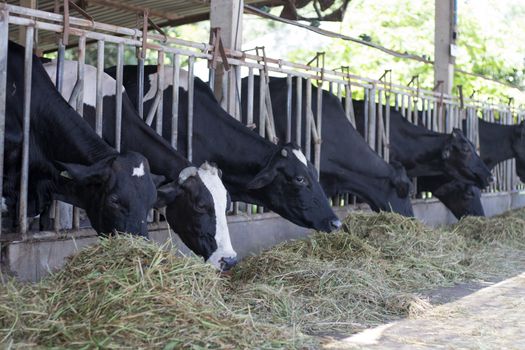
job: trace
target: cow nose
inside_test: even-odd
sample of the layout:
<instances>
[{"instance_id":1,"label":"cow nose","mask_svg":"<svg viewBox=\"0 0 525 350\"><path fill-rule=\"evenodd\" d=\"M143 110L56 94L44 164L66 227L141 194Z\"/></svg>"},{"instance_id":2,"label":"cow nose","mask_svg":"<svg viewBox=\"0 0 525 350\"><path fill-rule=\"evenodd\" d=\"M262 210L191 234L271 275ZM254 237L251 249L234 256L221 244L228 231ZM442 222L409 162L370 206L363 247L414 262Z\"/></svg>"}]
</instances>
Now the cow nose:
<instances>
[{"instance_id":1,"label":"cow nose","mask_svg":"<svg viewBox=\"0 0 525 350\"><path fill-rule=\"evenodd\" d=\"M228 271L236 265L237 263L238 262L236 257L224 257L220 259L219 264L220 262L221 271L224 272Z\"/></svg>"},{"instance_id":2,"label":"cow nose","mask_svg":"<svg viewBox=\"0 0 525 350\"><path fill-rule=\"evenodd\" d=\"M340 228L342 226L342 222L338 219L334 219L330 221L330 227L332 230L336 230Z\"/></svg>"}]
</instances>

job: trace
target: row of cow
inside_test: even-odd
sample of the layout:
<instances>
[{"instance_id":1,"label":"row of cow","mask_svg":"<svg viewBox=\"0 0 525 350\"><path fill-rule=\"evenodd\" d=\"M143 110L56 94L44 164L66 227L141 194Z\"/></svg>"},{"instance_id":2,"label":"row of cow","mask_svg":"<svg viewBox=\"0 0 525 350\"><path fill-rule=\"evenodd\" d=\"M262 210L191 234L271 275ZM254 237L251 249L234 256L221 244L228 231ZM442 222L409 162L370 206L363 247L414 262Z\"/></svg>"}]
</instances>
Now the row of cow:
<instances>
[{"instance_id":1,"label":"row of cow","mask_svg":"<svg viewBox=\"0 0 525 350\"><path fill-rule=\"evenodd\" d=\"M418 186L435 194L457 216L483 214L479 190L490 182L490 168L502 160L516 157L519 176L524 173L525 147L521 126L502 126L480 121L481 159L471 143L459 129L447 134L436 133L408 122L395 109L391 110L390 165L371 149L361 135L364 130L362 101L355 101L356 129L346 118L342 101L327 91L323 91L322 115L323 119L320 175L295 143L275 145L222 110L207 84L195 77L193 94L194 120L188 121L188 87L181 83L178 92L178 116L176 126L170 109L162 109L162 135L158 134L141 119L137 111L138 71L136 66L124 66L120 152L115 151L117 121L114 116L117 104L115 68L107 70L102 82L103 115L97 114L96 101L97 85L96 68L85 65L82 117L67 103L75 94L78 68L76 62L65 61L62 95L54 88L57 66L55 61L44 62L33 56L31 82L28 216L34 216L48 211L54 198L85 209L92 226L100 233L127 232L147 236L147 214L152 207L166 207L166 220L189 248L218 268L226 270L236 264L236 254L230 242L226 213L230 199L260 205L301 226L329 232L340 227L341 223L330 206L327 196L350 192L362 199L374 210L394 211L407 216L413 215L410 198L411 184L409 177L418 176ZM10 231L15 229L18 206L24 130L24 48L10 41L8 56L4 177L3 192L11 224ZM163 79L159 79L156 65L144 68L144 116L155 106L154 98L158 83L163 81L164 105L171 106L174 93L171 67L165 67ZM277 137L283 141L287 132L287 79L272 78L269 83ZM189 138L192 144L192 163L186 159ZM241 96L246 96L247 82L243 81ZM176 132L176 149L170 144ZM188 82L181 70L181 82ZM259 101L255 97L255 112ZM312 110L317 110L314 100Z\"/></svg>"}]
</instances>

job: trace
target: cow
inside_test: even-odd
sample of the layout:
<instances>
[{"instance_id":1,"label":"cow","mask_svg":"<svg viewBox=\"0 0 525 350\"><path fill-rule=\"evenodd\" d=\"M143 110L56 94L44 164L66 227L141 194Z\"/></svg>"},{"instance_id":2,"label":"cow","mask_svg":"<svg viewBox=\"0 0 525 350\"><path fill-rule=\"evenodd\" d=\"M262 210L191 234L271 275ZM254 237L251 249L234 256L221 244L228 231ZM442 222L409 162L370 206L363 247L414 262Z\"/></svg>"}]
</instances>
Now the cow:
<instances>
[{"instance_id":1,"label":"cow","mask_svg":"<svg viewBox=\"0 0 525 350\"><path fill-rule=\"evenodd\" d=\"M480 157L491 171L499 162L514 158L516 162L516 170L521 181L525 181L525 123L523 122L518 125L505 125L484 121L479 118L478 123L480 151ZM478 216L484 216L484 212L481 204L481 194L478 188L467 184L448 186L441 186L439 192L435 192L431 189L432 183L445 183L450 179L444 176L427 177L418 178L418 186L421 182L423 188L434 193L451 210L458 219L463 216L467 215ZM466 122L464 119L463 124L463 129L466 130Z\"/></svg>"},{"instance_id":2,"label":"cow","mask_svg":"<svg viewBox=\"0 0 525 350\"><path fill-rule=\"evenodd\" d=\"M100 234L118 231L147 236L147 213L157 200L156 187L147 159L139 153L133 152L119 153L100 139L84 120L71 108L55 89L38 58L33 56L31 70L30 132L29 139L28 216L36 216L49 206L54 195L85 209L94 229ZM19 200L19 192L22 155L24 99L25 82L24 77L24 62L25 48L13 42L9 42L6 93L6 110L4 176L4 193L7 209L11 216L17 217L16 207Z\"/></svg>"},{"instance_id":3,"label":"cow","mask_svg":"<svg viewBox=\"0 0 525 350\"><path fill-rule=\"evenodd\" d=\"M145 123L139 116L125 91L122 96L122 116L121 149L139 152L146 156L153 172L165 177L167 183L158 191L162 199L157 203L157 207L166 205L166 220L187 246L194 252L219 269L225 271L231 269L237 262L236 253L232 246L226 216L229 196L220 178L220 170L214 165L205 161L197 168ZM105 141L115 145L115 135L116 81L110 76L104 73L102 78L103 112L102 134ZM83 104L83 116L94 129L96 122L96 68L85 64ZM70 99L77 79L78 63L73 61L64 61L63 96ZM45 69L53 81L55 81L57 65L55 60L44 64Z\"/></svg>"},{"instance_id":4,"label":"cow","mask_svg":"<svg viewBox=\"0 0 525 350\"><path fill-rule=\"evenodd\" d=\"M208 85L196 77L193 82L194 86L193 159L199 161L208 159L216 163L223 172L223 181L233 200L261 205L273 211L297 225L329 232L340 227L341 223L333 211L326 196L317 180L315 169L295 144L276 145L256 134L222 109ZM178 149L183 152L188 152L188 93L187 84L182 84L179 88L178 129ZM146 115L152 107L158 80L157 66L145 66L144 71L144 110ZM124 85L137 107L137 66L124 66ZM164 73L163 100L165 106L171 106L173 93L173 67L165 66ZM162 136L167 139L171 139L172 121L171 108L163 108ZM188 83L188 73L181 70L180 81ZM115 68L106 71L115 77Z\"/></svg>"},{"instance_id":5,"label":"cow","mask_svg":"<svg viewBox=\"0 0 525 350\"><path fill-rule=\"evenodd\" d=\"M412 124L391 106L390 111L390 158L402 164L410 177L445 175L457 180L483 188L489 184L492 178L490 171L478 155L474 146L465 136L461 130L456 128L449 134L440 133L429 130L422 126ZM364 100L352 100L354 108L357 129L364 134Z\"/></svg>"},{"instance_id":6,"label":"cow","mask_svg":"<svg viewBox=\"0 0 525 350\"><path fill-rule=\"evenodd\" d=\"M338 98L327 91L322 91L322 111L320 181L323 188L329 196L350 192L360 197L375 211L392 211L407 216L414 216L409 196L410 188L410 181L402 167L389 165L375 152L368 145L348 120ZM286 136L287 112L287 79L270 77L269 87L277 137L281 140L285 140ZM305 136L306 90L306 81L303 79L302 114L303 112L301 128L303 141ZM241 96L247 96L248 81L246 77L242 82ZM258 121L259 102L258 93L254 98L254 112ZM296 77L292 81L292 100L296 101ZM317 111L317 98L312 98L312 111ZM296 131L296 118L293 117L291 126L292 130ZM254 76L254 84L258 87L260 76ZM292 116L296 115L296 104L292 103ZM312 86L312 96L317 96L317 87ZM246 115L247 100L243 99L243 108ZM292 140L296 141L296 132L291 132Z\"/></svg>"}]
</instances>

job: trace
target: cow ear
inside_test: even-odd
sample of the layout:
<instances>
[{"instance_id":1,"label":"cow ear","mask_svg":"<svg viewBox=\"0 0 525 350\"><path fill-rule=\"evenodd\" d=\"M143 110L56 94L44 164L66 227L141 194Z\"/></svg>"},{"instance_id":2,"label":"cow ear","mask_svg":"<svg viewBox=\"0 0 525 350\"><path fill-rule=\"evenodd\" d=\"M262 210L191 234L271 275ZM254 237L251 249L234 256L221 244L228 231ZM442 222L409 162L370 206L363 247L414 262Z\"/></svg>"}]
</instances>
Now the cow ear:
<instances>
[{"instance_id":1,"label":"cow ear","mask_svg":"<svg viewBox=\"0 0 525 350\"><path fill-rule=\"evenodd\" d=\"M158 187L167 179L164 176L160 175L156 175L151 173L150 175L154 183L156 188L160 188Z\"/></svg>"},{"instance_id":2,"label":"cow ear","mask_svg":"<svg viewBox=\"0 0 525 350\"><path fill-rule=\"evenodd\" d=\"M247 188L250 189L259 189L264 187L271 183L277 175L277 171L275 169L271 169L267 167L260 172L247 184Z\"/></svg>"},{"instance_id":3,"label":"cow ear","mask_svg":"<svg viewBox=\"0 0 525 350\"><path fill-rule=\"evenodd\" d=\"M82 185L93 184L99 184L105 182L109 178L110 174L109 168L107 166L106 162L99 162L89 166L73 163L56 162L63 170L59 175L71 179Z\"/></svg>"},{"instance_id":4,"label":"cow ear","mask_svg":"<svg viewBox=\"0 0 525 350\"><path fill-rule=\"evenodd\" d=\"M164 207L168 205L175 200L178 195L183 191L180 186L177 182L173 181L173 182L168 183L157 188L157 200L154 205L155 208L160 208Z\"/></svg>"}]
</instances>

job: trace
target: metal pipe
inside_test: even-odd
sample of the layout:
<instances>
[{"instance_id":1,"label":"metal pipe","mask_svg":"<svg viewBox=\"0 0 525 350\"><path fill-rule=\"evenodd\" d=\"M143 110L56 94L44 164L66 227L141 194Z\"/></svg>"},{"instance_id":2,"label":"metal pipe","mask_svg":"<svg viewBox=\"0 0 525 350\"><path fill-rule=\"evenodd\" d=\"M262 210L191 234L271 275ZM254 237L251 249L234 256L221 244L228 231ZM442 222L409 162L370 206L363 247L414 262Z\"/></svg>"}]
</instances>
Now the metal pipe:
<instances>
[{"instance_id":1,"label":"metal pipe","mask_svg":"<svg viewBox=\"0 0 525 350\"><path fill-rule=\"evenodd\" d=\"M158 51L158 63L157 78L158 76L157 83L157 93L160 97L159 100L159 104L157 109L156 122L156 133L162 136L163 118L163 96L164 92L163 91L165 78L164 77L165 70L164 67L164 51Z\"/></svg>"},{"instance_id":2,"label":"metal pipe","mask_svg":"<svg viewBox=\"0 0 525 350\"><path fill-rule=\"evenodd\" d=\"M78 93L78 97L76 101L76 110L79 115L83 117L83 112L84 104L83 102L84 90L85 60L85 56L86 48L85 50L86 40L86 36L80 36L78 43L77 76L77 81L79 88ZM77 230L80 226L80 215L79 208L74 207L73 212L73 228Z\"/></svg>"},{"instance_id":3,"label":"metal pipe","mask_svg":"<svg viewBox=\"0 0 525 350\"><path fill-rule=\"evenodd\" d=\"M265 137L265 129L266 131L265 124L266 103L265 94L265 90L264 71L262 68L259 73L259 134L260 136Z\"/></svg>"},{"instance_id":4,"label":"metal pipe","mask_svg":"<svg viewBox=\"0 0 525 350\"><path fill-rule=\"evenodd\" d=\"M302 142L301 143L302 134L301 136L302 116L302 81L303 79L299 77L296 77L296 141L297 145L301 146Z\"/></svg>"},{"instance_id":5,"label":"metal pipe","mask_svg":"<svg viewBox=\"0 0 525 350\"><path fill-rule=\"evenodd\" d=\"M312 132L314 139L314 164L317 170L318 176L320 176L321 153L322 117L322 104L323 82L322 79L317 87L317 109L316 122L313 126Z\"/></svg>"},{"instance_id":6,"label":"metal pipe","mask_svg":"<svg viewBox=\"0 0 525 350\"><path fill-rule=\"evenodd\" d=\"M6 95L7 73L8 46L9 26L9 12L3 9L0 9L0 198L3 198L3 186L4 164L4 151L5 130L6 108ZM2 234L2 221L0 216L0 238Z\"/></svg>"},{"instance_id":7,"label":"metal pipe","mask_svg":"<svg viewBox=\"0 0 525 350\"><path fill-rule=\"evenodd\" d=\"M178 133L179 94L180 76L180 58L178 54L173 54L173 77L172 100L172 119L171 140L171 144L174 149L177 149Z\"/></svg>"},{"instance_id":8,"label":"metal pipe","mask_svg":"<svg viewBox=\"0 0 525 350\"><path fill-rule=\"evenodd\" d=\"M253 125L254 93L254 77L253 68L250 67L248 71L248 81L247 102L247 118L246 120L247 126L251 127Z\"/></svg>"},{"instance_id":9,"label":"metal pipe","mask_svg":"<svg viewBox=\"0 0 525 350\"><path fill-rule=\"evenodd\" d=\"M312 117L311 119L312 109L312 98L311 93L312 87L310 79L306 79L306 97L305 106L306 110L305 133L305 141L304 150L307 160L310 160L311 156L311 139L312 127L311 123Z\"/></svg>"},{"instance_id":10,"label":"metal pipe","mask_svg":"<svg viewBox=\"0 0 525 350\"><path fill-rule=\"evenodd\" d=\"M143 55L145 55L145 53L141 50L143 49L138 49L139 51L139 56L137 59L138 79L137 83L138 87L137 96L137 108L139 116L143 119L144 117L143 99L144 97L144 59Z\"/></svg>"},{"instance_id":11,"label":"metal pipe","mask_svg":"<svg viewBox=\"0 0 525 350\"><path fill-rule=\"evenodd\" d=\"M390 104L390 96L388 93L386 96L386 101L385 122L385 131L384 138L385 136L384 147L384 158L387 163L389 162L390 146L390 113L391 109Z\"/></svg>"},{"instance_id":12,"label":"metal pipe","mask_svg":"<svg viewBox=\"0 0 525 350\"><path fill-rule=\"evenodd\" d=\"M123 84L123 74L124 52L124 44L118 44L117 49L117 53L116 90L115 123L115 146L116 150L120 152L121 148L122 120L122 106Z\"/></svg>"},{"instance_id":13,"label":"metal pipe","mask_svg":"<svg viewBox=\"0 0 525 350\"><path fill-rule=\"evenodd\" d=\"M287 117L286 136L286 141L287 143L291 142L292 126L292 76L288 73L286 83L287 81L287 102L286 106L287 110Z\"/></svg>"},{"instance_id":14,"label":"metal pipe","mask_svg":"<svg viewBox=\"0 0 525 350\"><path fill-rule=\"evenodd\" d=\"M34 27L27 27L26 30L25 53L24 60L24 91L23 114L23 135L22 156L21 177L20 181L19 208L19 227L20 233L25 234L27 233L27 204L28 188L29 154L31 103L32 73L33 53L33 45Z\"/></svg>"},{"instance_id":15,"label":"metal pipe","mask_svg":"<svg viewBox=\"0 0 525 350\"><path fill-rule=\"evenodd\" d=\"M98 41L97 62L96 90L96 126L95 130L98 135L102 137L103 119L103 89L104 67L104 48L105 46L104 41Z\"/></svg>"},{"instance_id":16,"label":"metal pipe","mask_svg":"<svg viewBox=\"0 0 525 350\"><path fill-rule=\"evenodd\" d=\"M194 102L194 63L195 57L191 56L188 59L188 120L187 129L188 127L187 134L188 134L187 155L188 160L191 162L193 158L193 124Z\"/></svg>"}]
</instances>

